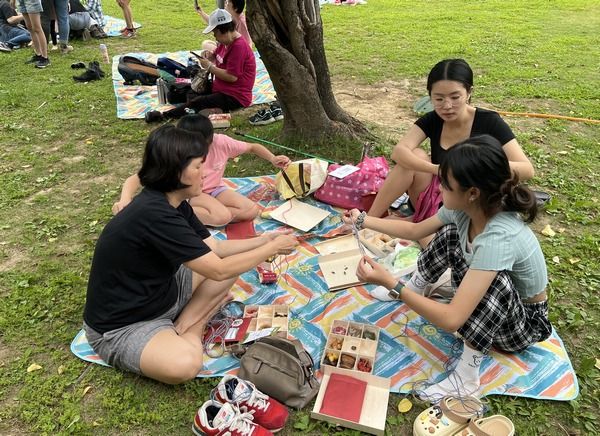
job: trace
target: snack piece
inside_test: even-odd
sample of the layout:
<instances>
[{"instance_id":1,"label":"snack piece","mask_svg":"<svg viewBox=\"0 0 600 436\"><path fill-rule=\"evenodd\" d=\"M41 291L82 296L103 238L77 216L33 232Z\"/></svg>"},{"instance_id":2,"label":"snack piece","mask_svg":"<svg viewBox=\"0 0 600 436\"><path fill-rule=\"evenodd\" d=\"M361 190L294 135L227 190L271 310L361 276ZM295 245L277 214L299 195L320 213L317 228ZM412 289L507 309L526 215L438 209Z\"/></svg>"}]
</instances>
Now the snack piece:
<instances>
[{"instance_id":1,"label":"snack piece","mask_svg":"<svg viewBox=\"0 0 600 436\"><path fill-rule=\"evenodd\" d=\"M328 347L329 348L337 350L341 350L342 349L343 339L333 337L335 338L331 338Z\"/></svg>"},{"instance_id":2,"label":"snack piece","mask_svg":"<svg viewBox=\"0 0 600 436\"><path fill-rule=\"evenodd\" d=\"M360 358L357 364L357 369L358 371L370 373L372 370L372 365L369 359L364 358Z\"/></svg>"},{"instance_id":3,"label":"snack piece","mask_svg":"<svg viewBox=\"0 0 600 436\"><path fill-rule=\"evenodd\" d=\"M356 337L361 337L362 331L361 327L357 326L352 326L352 324L349 328L348 333L349 336Z\"/></svg>"},{"instance_id":4,"label":"snack piece","mask_svg":"<svg viewBox=\"0 0 600 436\"><path fill-rule=\"evenodd\" d=\"M356 357L347 354L343 354L341 355L340 364L340 368L349 369L353 369L356 361Z\"/></svg>"},{"instance_id":5,"label":"snack piece","mask_svg":"<svg viewBox=\"0 0 600 436\"><path fill-rule=\"evenodd\" d=\"M332 352L327 352L322 363L333 366L337 366L339 358L339 354Z\"/></svg>"},{"instance_id":6,"label":"snack piece","mask_svg":"<svg viewBox=\"0 0 600 436\"><path fill-rule=\"evenodd\" d=\"M347 330L346 329L344 326L336 326L332 328L331 332L334 334L342 335L346 335Z\"/></svg>"}]
</instances>

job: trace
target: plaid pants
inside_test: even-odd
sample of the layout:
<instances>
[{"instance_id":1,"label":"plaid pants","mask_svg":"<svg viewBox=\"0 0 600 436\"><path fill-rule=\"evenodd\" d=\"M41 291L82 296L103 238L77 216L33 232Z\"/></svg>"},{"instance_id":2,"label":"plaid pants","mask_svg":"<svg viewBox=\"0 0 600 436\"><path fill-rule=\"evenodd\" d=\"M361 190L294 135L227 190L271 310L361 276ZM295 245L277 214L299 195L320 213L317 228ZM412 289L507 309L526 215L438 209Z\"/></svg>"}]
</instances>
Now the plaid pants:
<instances>
[{"instance_id":1,"label":"plaid pants","mask_svg":"<svg viewBox=\"0 0 600 436\"><path fill-rule=\"evenodd\" d=\"M548 306L546 301L537 303L523 303L507 272L500 270L484 296L464 325L458 329L458 333L474 348L487 355L492 346L507 352L518 352L537 342L547 339L553 330L548 318ZM456 225L450 224L441 228L428 246L421 254L418 261L418 270L424 280L430 283L435 283L447 268L451 268L452 286L457 289L469 268L463 254Z\"/></svg>"}]
</instances>

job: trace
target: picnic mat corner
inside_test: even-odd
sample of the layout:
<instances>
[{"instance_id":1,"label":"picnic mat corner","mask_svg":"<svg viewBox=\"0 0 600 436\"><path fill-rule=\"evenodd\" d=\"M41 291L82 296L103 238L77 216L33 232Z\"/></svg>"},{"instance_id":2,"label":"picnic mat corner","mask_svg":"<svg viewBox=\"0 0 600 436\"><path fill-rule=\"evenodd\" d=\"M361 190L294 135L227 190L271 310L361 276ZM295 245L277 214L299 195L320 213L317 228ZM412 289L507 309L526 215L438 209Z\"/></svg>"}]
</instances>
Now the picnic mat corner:
<instances>
[{"instance_id":1,"label":"picnic mat corner","mask_svg":"<svg viewBox=\"0 0 600 436\"><path fill-rule=\"evenodd\" d=\"M289 333L300 341L313 358L318 368L332 322L337 318L376 325L381 329L374 375L391 378L391 392L406 393L412 389L414 383L421 380L434 380L443 374L445 361L456 349L456 338L430 324L405 305L392 302L380 302L371 298L367 290L373 286L359 286L336 292L329 292L319 268L317 252L312 245L320 239L316 238L301 242L296 252L281 261L280 280L274 285L260 284L255 269L243 274L232 289L235 299L250 304L288 304L290 308ZM577 378L563 342L554 329L550 338L516 354L507 354L494 351L484 359L481 368L482 395L496 394L563 401L575 399L580 394ZM283 202L275 192L273 176L226 179L226 184L259 203L267 210L273 210ZM215 359L206 357L205 365L198 377L218 377L236 372L240 363L234 358L228 355ZM323 237L331 237L342 222L339 210L309 198L303 201L333 212L312 231ZM85 361L106 365L91 348L82 329L71 342L71 352ZM274 230L280 227L279 222L257 218L255 224L257 232ZM225 239L224 233L218 232L215 237Z\"/></svg>"}]
</instances>

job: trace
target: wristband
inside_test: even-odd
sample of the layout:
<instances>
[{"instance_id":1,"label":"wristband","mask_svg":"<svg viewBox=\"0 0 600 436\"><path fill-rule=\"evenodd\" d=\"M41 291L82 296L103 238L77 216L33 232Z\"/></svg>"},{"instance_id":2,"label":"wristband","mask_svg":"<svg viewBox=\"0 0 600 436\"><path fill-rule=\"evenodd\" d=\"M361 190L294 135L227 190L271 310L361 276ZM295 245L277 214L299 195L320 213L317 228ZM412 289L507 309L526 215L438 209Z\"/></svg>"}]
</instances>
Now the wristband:
<instances>
[{"instance_id":1,"label":"wristband","mask_svg":"<svg viewBox=\"0 0 600 436\"><path fill-rule=\"evenodd\" d=\"M357 230L361 230L363 227L364 221L367 215L368 214L364 211L357 216L357 217L354 224Z\"/></svg>"},{"instance_id":2,"label":"wristband","mask_svg":"<svg viewBox=\"0 0 600 436\"><path fill-rule=\"evenodd\" d=\"M388 294L392 299L402 301L401 296L400 294L402 289L405 285L400 281L398 281L396 285L390 290Z\"/></svg>"}]
</instances>

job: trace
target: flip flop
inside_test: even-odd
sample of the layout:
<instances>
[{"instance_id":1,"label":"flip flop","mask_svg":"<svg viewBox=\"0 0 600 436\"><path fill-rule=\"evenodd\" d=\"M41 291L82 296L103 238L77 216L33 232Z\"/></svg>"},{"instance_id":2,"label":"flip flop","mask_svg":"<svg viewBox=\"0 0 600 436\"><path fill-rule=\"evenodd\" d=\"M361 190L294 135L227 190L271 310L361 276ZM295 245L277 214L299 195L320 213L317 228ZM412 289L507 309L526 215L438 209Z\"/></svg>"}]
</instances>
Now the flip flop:
<instances>
[{"instance_id":1,"label":"flip flop","mask_svg":"<svg viewBox=\"0 0 600 436\"><path fill-rule=\"evenodd\" d=\"M472 420L465 429L464 429L453 436L514 436L515 430L512 421L503 415L494 415L489 417Z\"/></svg>"},{"instance_id":2,"label":"flip flop","mask_svg":"<svg viewBox=\"0 0 600 436\"><path fill-rule=\"evenodd\" d=\"M544 206L551 198L550 194L547 193L542 191L538 191L534 190L533 192L536 198L537 205L540 206Z\"/></svg>"},{"instance_id":3,"label":"flip flop","mask_svg":"<svg viewBox=\"0 0 600 436\"><path fill-rule=\"evenodd\" d=\"M458 398L447 396L440 401L439 405L435 405L428 408L419 415L414 422L413 431L413 436L451 436L457 434L462 430L466 428L470 420L483 415L485 409L483 405L478 399L471 397Z\"/></svg>"}]
</instances>

